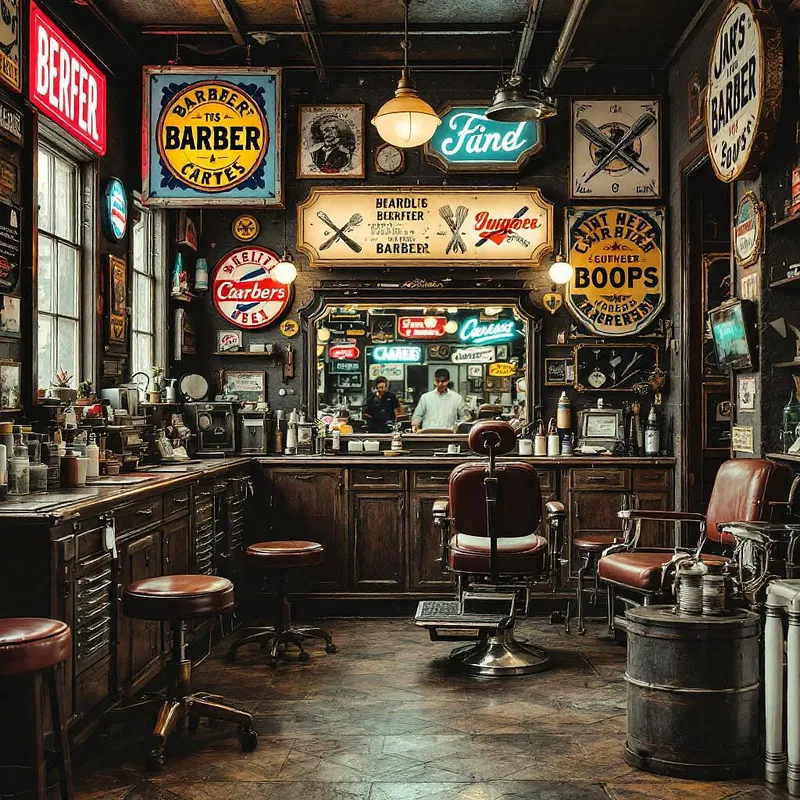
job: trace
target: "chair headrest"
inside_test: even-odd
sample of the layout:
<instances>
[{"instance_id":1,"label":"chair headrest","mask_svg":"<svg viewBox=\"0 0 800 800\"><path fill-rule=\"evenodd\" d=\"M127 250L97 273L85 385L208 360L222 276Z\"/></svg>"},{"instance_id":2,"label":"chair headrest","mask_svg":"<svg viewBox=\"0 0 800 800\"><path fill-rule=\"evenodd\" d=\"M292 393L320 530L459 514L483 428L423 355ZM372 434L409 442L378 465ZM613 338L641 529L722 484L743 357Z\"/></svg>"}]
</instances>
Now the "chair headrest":
<instances>
[{"instance_id":1,"label":"chair headrest","mask_svg":"<svg viewBox=\"0 0 800 800\"><path fill-rule=\"evenodd\" d=\"M468 445L473 452L484 455L488 454L490 446L494 447L496 455L502 455L513 450L516 443L516 434L508 422L497 420L483 420L476 423L469 432Z\"/></svg>"}]
</instances>

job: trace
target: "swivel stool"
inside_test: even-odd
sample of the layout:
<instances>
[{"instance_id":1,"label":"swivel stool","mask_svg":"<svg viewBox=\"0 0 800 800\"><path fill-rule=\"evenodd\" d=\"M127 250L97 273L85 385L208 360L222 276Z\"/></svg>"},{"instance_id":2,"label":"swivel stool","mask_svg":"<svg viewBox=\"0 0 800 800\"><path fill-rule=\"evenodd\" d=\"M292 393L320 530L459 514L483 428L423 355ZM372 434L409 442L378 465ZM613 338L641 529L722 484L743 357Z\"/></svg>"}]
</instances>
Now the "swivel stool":
<instances>
[{"instance_id":1,"label":"swivel stool","mask_svg":"<svg viewBox=\"0 0 800 800\"><path fill-rule=\"evenodd\" d=\"M586 635L584 604L584 580L587 575L594 576L594 586L591 602L595 605L598 591L598 579L597 562L604 550L612 545L620 543L622 540L612 534L584 534L572 540L572 547L577 550L581 562L577 572L576 604L578 619L578 635ZM571 602L568 600L565 624L566 633L570 633L571 607Z\"/></svg>"},{"instance_id":2,"label":"swivel stool","mask_svg":"<svg viewBox=\"0 0 800 800\"><path fill-rule=\"evenodd\" d=\"M235 660L239 647L258 642L264 650L269 648L269 666L276 666L278 659L285 651L288 644L293 644L300 649L298 660L306 663L311 657L302 644L304 639L313 638L325 641L327 654L335 653L336 649L330 633L320 628L309 626L293 626L291 620L291 604L289 596L289 575L293 570L315 566L323 563L324 549L320 543L293 540L262 542L249 546L246 551L246 557L249 567L274 573L278 584L279 604L274 627L247 627L242 630L243 637L232 645L228 655L230 661Z\"/></svg>"},{"instance_id":3,"label":"swivel stool","mask_svg":"<svg viewBox=\"0 0 800 800\"><path fill-rule=\"evenodd\" d=\"M165 762L164 748L168 736L188 717L190 730L197 730L200 717L238 723L241 727L240 745L245 752L254 750L258 741L251 714L228 706L219 695L191 691L191 661L187 656L185 639L186 621L220 615L234 606L233 584L225 578L203 575L172 575L145 579L132 584L124 591L123 610L127 616L137 619L169 622L172 632L172 655L167 667L167 694L150 696L124 707L108 711L100 720L101 728L142 715L158 713L153 735L152 749L147 762L148 770L160 770Z\"/></svg>"}]
</instances>

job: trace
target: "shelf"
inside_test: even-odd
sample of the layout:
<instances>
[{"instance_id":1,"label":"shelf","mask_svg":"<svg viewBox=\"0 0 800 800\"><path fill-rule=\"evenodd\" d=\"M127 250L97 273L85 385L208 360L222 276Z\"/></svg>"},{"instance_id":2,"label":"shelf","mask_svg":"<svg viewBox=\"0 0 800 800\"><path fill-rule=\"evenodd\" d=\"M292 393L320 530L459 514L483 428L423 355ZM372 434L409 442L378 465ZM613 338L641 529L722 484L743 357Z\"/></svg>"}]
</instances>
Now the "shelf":
<instances>
[{"instance_id":1,"label":"shelf","mask_svg":"<svg viewBox=\"0 0 800 800\"><path fill-rule=\"evenodd\" d=\"M211 355L225 357L231 356L240 357L250 357L254 356L269 357L273 357L278 353L274 352L273 353L261 352L238 351L217 351Z\"/></svg>"},{"instance_id":2,"label":"shelf","mask_svg":"<svg viewBox=\"0 0 800 800\"><path fill-rule=\"evenodd\" d=\"M800 462L800 454L786 453L768 453L764 456L769 459L790 461L791 462Z\"/></svg>"},{"instance_id":3,"label":"shelf","mask_svg":"<svg viewBox=\"0 0 800 800\"><path fill-rule=\"evenodd\" d=\"M139 405L149 407L176 407L180 405L178 402L169 402L171 403L163 402L154 403L148 402L140 402Z\"/></svg>"},{"instance_id":4,"label":"shelf","mask_svg":"<svg viewBox=\"0 0 800 800\"><path fill-rule=\"evenodd\" d=\"M194 294L190 292L179 294L171 294L170 297L173 301L180 302L189 303L194 300L199 298L199 295Z\"/></svg>"},{"instance_id":5,"label":"shelf","mask_svg":"<svg viewBox=\"0 0 800 800\"><path fill-rule=\"evenodd\" d=\"M773 367L778 368L796 368L800 369L800 359L792 361L780 362L773 364Z\"/></svg>"},{"instance_id":6,"label":"shelf","mask_svg":"<svg viewBox=\"0 0 800 800\"><path fill-rule=\"evenodd\" d=\"M800 219L800 212L796 212L787 216L775 223L770 226L770 231L774 231L790 225Z\"/></svg>"},{"instance_id":7,"label":"shelf","mask_svg":"<svg viewBox=\"0 0 800 800\"><path fill-rule=\"evenodd\" d=\"M800 288L800 274L792 277L788 277L774 281L769 284L770 288Z\"/></svg>"}]
</instances>

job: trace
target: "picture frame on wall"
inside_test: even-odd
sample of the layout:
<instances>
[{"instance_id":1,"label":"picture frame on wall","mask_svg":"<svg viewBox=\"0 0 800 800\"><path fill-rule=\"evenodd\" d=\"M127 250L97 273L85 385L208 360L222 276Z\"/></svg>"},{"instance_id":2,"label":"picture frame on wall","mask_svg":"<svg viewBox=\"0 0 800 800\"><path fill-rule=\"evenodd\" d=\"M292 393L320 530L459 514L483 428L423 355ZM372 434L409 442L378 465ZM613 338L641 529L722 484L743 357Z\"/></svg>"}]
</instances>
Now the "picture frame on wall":
<instances>
[{"instance_id":1,"label":"picture frame on wall","mask_svg":"<svg viewBox=\"0 0 800 800\"><path fill-rule=\"evenodd\" d=\"M335 105L300 105L298 111L298 139L297 178L360 179L365 177L364 135L365 119L365 108L363 104L339 104Z\"/></svg>"},{"instance_id":2,"label":"picture frame on wall","mask_svg":"<svg viewBox=\"0 0 800 800\"><path fill-rule=\"evenodd\" d=\"M564 358L545 358L545 375L544 386L565 386L569 385L567 378L567 369L568 359Z\"/></svg>"},{"instance_id":3,"label":"picture frame on wall","mask_svg":"<svg viewBox=\"0 0 800 800\"><path fill-rule=\"evenodd\" d=\"M657 344L625 344L587 343L576 345L573 351L573 362L575 371L574 384L576 392L630 392L649 385L648 378L660 369L660 351Z\"/></svg>"},{"instance_id":4,"label":"picture frame on wall","mask_svg":"<svg viewBox=\"0 0 800 800\"><path fill-rule=\"evenodd\" d=\"M730 449L731 439L732 408L729 386L726 382L718 384L704 384L703 389L703 423L702 440L704 449L726 451Z\"/></svg>"},{"instance_id":5,"label":"picture frame on wall","mask_svg":"<svg viewBox=\"0 0 800 800\"><path fill-rule=\"evenodd\" d=\"M195 251L198 249L199 236L196 224L186 210L179 210L177 218L176 244L187 247Z\"/></svg>"},{"instance_id":6,"label":"picture frame on wall","mask_svg":"<svg viewBox=\"0 0 800 800\"><path fill-rule=\"evenodd\" d=\"M741 412L754 412L755 410L757 385L755 376L737 375L737 409Z\"/></svg>"},{"instance_id":7,"label":"picture frame on wall","mask_svg":"<svg viewBox=\"0 0 800 800\"><path fill-rule=\"evenodd\" d=\"M225 394L234 395L242 402L253 403L264 402L266 398L266 373L262 370L226 370L224 374Z\"/></svg>"},{"instance_id":8,"label":"picture frame on wall","mask_svg":"<svg viewBox=\"0 0 800 800\"><path fill-rule=\"evenodd\" d=\"M217 331L217 352L221 353L226 352L236 352L241 350L243 345L243 338L241 330L229 329Z\"/></svg>"},{"instance_id":9,"label":"picture frame on wall","mask_svg":"<svg viewBox=\"0 0 800 800\"><path fill-rule=\"evenodd\" d=\"M21 406L21 380L22 366L20 362L8 360L0 360L0 411L6 411L19 410Z\"/></svg>"},{"instance_id":10,"label":"picture frame on wall","mask_svg":"<svg viewBox=\"0 0 800 800\"><path fill-rule=\"evenodd\" d=\"M125 346L127 339L127 264L125 259L109 254L107 260L107 344Z\"/></svg>"},{"instance_id":11,"label":"picture frame on wall","mask_svg":"<svg viewBox=\"0 0 800 800\"><path fill-rule=\"evenodd\" d=\"M2 295L0 298L0 338L21 338L21 298L13 295Z\"/></svg>"},{"instance_id":12,"label":"picture frame on wall","mask_svg":"<svg viewBox=\"0 0 800 800\"><path fill-rule=\"evenodd\" d=\"M706 88L698 72L695 72L690 76L687 87L687 100L688 136L689 142L695 139L705 130L705 119L704 106L706 94Z\"/></svg>"}]
</instances>

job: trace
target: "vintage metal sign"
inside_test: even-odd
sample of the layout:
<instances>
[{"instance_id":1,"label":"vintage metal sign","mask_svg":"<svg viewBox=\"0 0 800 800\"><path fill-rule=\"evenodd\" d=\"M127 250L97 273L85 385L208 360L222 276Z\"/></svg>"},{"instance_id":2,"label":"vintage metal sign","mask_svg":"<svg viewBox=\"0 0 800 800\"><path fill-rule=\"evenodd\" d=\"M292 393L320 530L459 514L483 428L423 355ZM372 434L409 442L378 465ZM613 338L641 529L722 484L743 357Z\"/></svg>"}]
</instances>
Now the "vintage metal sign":
<instances>
[{"instance_id":1,"label":"vintage metal sign","mask_svg":"<svg viewBox=\"0 0 800 800\"><path fill-rule=\"evenodd\" d=\"M256 246L245 246L231 251L222 258L216 266L212 276L211 287L214 304L219 314L229 322L243 329L258 329L272 324L287 308L291 300L291 287L279 283L271 277L271 270L280 260L275 253L265 248Z\"/></svg>"},{"instance_id":2,"label":"vintage metal sign","mask_svg":"<svg viewBox=\"0 0 800 800\"><path fill-rule=\"evenodd\" d=\"M29 57L30 67L28 91L34 106L100 157L106 153L106 79L104 73L32 2L30 8L30 20Z\"/></svg>"},{"instance_id":3,"label":"vintage metal sign","mask_svg":"<svg viewBox=\"0 0 800 800\"><path fill-rule=\"evenodd\" d=\"M454 104L446 106L439 114L442 123L424 147L425 160L445 171L472 172L519 172L531 157L540 152L544 146L544 132L540 121L524 121L516 123L500 122L485 117L486 105Z\"/></svg>"},{"instance_id":4,"label":"vintage metal sign","mask_svg":"<svg viewBox=\"0 0 800 800\"><path fill-rule=\"evenodd\" d=\"M354 344L337 344L329 347L328 354L330 359L339 360L348 360L352 361L357 360L360 356L360 349Z\"/></svg>"},{"instance_id":5,"label":"vintage metal sign","mask_svg":"<svg viewBox=\"0 0 800 800\"><path fill-rule=\"evenodd\" d=\"M218 68L147 67L144 71L144 115L143 128L146 133L143 167L144 199L147 204L160 206L255 205L282 207L281 116L281 70L255 67Z\"/></svg>"},{"instance_id":6,"label":"vintage metal sign","mask_svg":"<svg viewBox=\"0 0 800 800\"><path fill-rule=\"evenodd\" d=\"M746 267L756 263L763 249L764 231L764 209L763 205L752 191L748 191L743 194L739 202L734 220L733 245L737 264L741 267Z\"/></svg>"},{"instance_id":7,"label":"vintage metal sign","mask_svg":"<svg viewBox=\"0 0 800 800\"><path fill-rule=\"evenodd\" d=\"M453 351L451 358L452 363L460 364L464 363L469 364L491 363L495 361L496 355L496 348L493 346L484 346L480 347L470 347L460 348Z\"/></svg>"},{"instance_id":8,"label":"vintage metal sign","mask_svg":"<svg viewBox=\"0 0 800 800\"><path fill-rule=\"evenodd\" d=\"M566 286L566 304L573 316L591 332L600 336L631 336L639 333L654 321L663 308L665 301L664 270L664 209L660 207L615 207L603 208L574 207L566 209L566 236L570 261L575 271L574 277Z\"/></svg>"},{"instance_id":9,"label":"vintage metal sign","mask_svg":"<svg viewBox=\"0 0 800 800\"><path fill-rule=\"evenodd\" d=\"M0 80L15 91L20 91L20 50L19 41L22 28L19 11L21 3L17 0L4 0L0 17Z\"/></svg>"},{"instance_id":10,"label":"vintage metal sign","mask_svg":"<svg viewBox=\"0 0 800 800\"><path fill-rule=\"evenodd\" d=\"M538 189L502 189L419 187L388 187L384 189L338 188L314 188L306 201L298 205L298 249L307 255L312 266L329 267L420 266L540 266L542 257L553 250L553 205L544 199Z\"/></svg>"},{"instance_id":11,"label":"vintage metal sign","mask_svg":"<svg viewBox=\"0 0 800 800\"><path fill-rule=\"evenodd\" d=\"M516 365L508 362L496 362L489 365L488 370L489 377L511 377L515 375L517 370Z\"/></svg>"},{"instance_id":12,"label":"vintage metal sign","mask_svg":"<svg viewBox=\"0 0 800 800\"><path fill-rule=\"evenodd\" d=\"M14 291L20 275L20 253L21 249L20 226L20 210L16 207L0 200L0 293L9 293Z\"/></svg>"},{"instance_id":13,"label":"vintage metal sign","mask_svg":"<svg viewBox=\"0 0 800 800\"><path fill-rule=\"evenodd\" d=\"M127 195L123 183L117 178L113 178L108 181L104 194L101 215L101 220L104 231L109 238L115 241L121 241L124 237L127 230L128 212Z\"/></svg>"},{"instance_id":14,"label":"vintage metal sign","mask_svg":"<svg viewBox=\"0 0 800 800\"><path fill-rule=\"evenodd\" d=\"M757 8L748 0L732 0L718 28L711 54L708 71L707 98L705 106L707 143L713 168L720 181L731 182L739 178L753 178L758 174L760 163L768 148L779 117L783 76L783 46L776 16L769 0L760 0Z\"/></svg>"},{"instance_id":15,"label":"vintage metal sign","mask_svg":"<svg viewBox=\"0 0 800 800\"><path fill-rule=\"evenodd\" d=\"M0 134L15 143L21 145L23 141L23 125L21 112L0 99Z\"/></svg>"},{"instance_id":16,"label":"vintage metal sign","mask_svg":"<svg viewBox=\"0 0 800 800\"><path fill-rule=\"evenodd\" d=\"M398 333L400 337L411 339L423 339L438 338L446 335L445 326L448 318L440 316L401 316L398 320Z\"/></svg>"}]
</instances>

